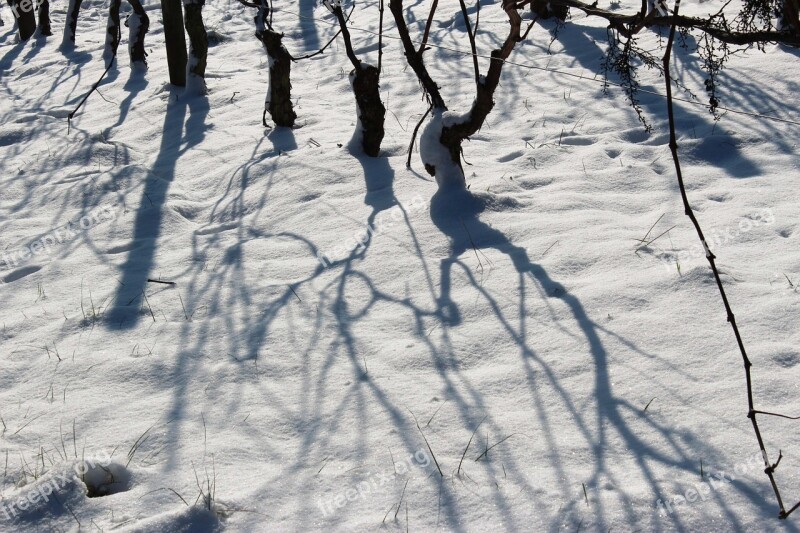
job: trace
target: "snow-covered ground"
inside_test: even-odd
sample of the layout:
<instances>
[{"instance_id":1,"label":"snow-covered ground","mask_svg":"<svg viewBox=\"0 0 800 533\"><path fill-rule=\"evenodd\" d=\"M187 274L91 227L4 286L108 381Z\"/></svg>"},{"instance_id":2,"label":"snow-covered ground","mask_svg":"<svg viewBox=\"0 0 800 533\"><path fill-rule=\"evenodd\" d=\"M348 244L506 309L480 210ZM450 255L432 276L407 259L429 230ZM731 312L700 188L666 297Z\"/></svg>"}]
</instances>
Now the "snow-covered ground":
<instances>
[{"instance_id":1,"label":"snow-covered ground","mask_svg":"<svg viewBox=\"0 0 800 533\"><path fill-rule=\"evenodd\" d=\"M665 99L641 93L643 111L655 130L648 135L618 88L603 94L601 66L606 30L578 13L551 44L552 22L539 23L507 64L488 124L464 146L470 195L440 194L415 153L410 171L404 163L412 129L427 108L411 69L406 68L388 10L382 82L387 131L382 156L373 160L347 151L357 121L343 44L292 67L298 128L268 130L261 125L268 61L254 34L253 11L239 4L212 0L203 11L211 37L205 98L170 89L157 2L150 2L149 71L130 74L124 39L118 64L68 127L67 116L102 73L107 5L99 0L84 0L74 52L59 52L59 36L19 44L8 22L0 34L0 359L0 461L4 462L0 530L261 531L313 530L798 531L798 516L781 521L748 418L743 366L715 286L681 202L667 144ZM728 112L716 123L704 107L678 102L678 127L689 196L712 245L752 361L757 408L800 415L800 202L798 198L798 51L772 45L733 56L722 78L722 106L788 119L789 123ZM333 16L310 0L276 3L275 25L294 55L316 50L333 35ZM783 456L776 476L788 507L800 499L800 422L762 416L761 425L771 459ZM452 111L465 112L474 97L471 58L436 47L425 58ZM377 1L359 3L352 17L355 52L376 64L377 30ZM450 49L467 50L458 2L442 2L430 42ZM498 2L483 1L479 40L480 53L488 53L508 27ZM692 55L679 48L675 73L702 99L704 75ZM430 2L408 2L416 39ZM663 95L663 79L644 71L643 88ZM53 4L54 34L64 25L64 4ZM717 11L719 1L685 6L688 11ZM657 47L657 35L649 31L644 42ZM636 250L645 235L656 242Z\"/></svg>"}]
</instances>

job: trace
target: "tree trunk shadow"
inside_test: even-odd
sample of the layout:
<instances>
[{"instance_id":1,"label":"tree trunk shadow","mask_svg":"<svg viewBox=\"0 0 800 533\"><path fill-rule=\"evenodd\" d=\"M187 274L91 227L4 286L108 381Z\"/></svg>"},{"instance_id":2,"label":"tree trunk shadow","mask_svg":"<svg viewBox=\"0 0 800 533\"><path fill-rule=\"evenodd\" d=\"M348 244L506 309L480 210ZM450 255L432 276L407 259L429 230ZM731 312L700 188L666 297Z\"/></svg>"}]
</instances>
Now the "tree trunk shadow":
<instances>
[{"instance_id":1,"label":"tree trunk shadow","mask_svg":"<svg viewBox=\"0 0 800 533\"><path fill-rule=\"evenodd\" d=\"M177 91L173 91L165 115L161 143L157 157L151 167L151 176L146 180L136 215L128 255L125 262L120 268L122 274L113 305L106 313L105 317L109 327L115 329L130 329L136 326L141 315L136 304L143 295L151 271L155 262L162 222L169 189L174 178L178 159L194 146L201 142L205 134L205 120L209 107L206 98L183 99L178 97Z\"/></svg>"}]
</instances>

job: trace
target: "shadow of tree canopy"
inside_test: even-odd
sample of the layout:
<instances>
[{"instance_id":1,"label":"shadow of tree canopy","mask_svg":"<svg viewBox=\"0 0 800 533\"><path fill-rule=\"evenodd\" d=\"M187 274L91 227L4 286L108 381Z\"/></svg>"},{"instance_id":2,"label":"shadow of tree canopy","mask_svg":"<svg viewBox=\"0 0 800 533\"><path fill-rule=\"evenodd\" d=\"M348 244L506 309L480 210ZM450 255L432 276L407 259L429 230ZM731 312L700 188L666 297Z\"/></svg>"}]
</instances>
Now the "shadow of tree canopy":
<instances>
[{"instance_id":1,"label":"shadow of tree canopy","mask_svg":"<svg viewBox=\"0 0 800 533\"><path fill-rule=\"evenodd\" d=\"M465 368L457 341L479 307L497 326L482 333L517 347L521 374L512 379L525 384L520 399L535 420L538 434L512 434L516 449L534 444L546 448L560 511L539 520L551 531L565 524L605 530L617 526L604 502L594 500L588 518L570 476L578 461L588 472L583 481L592 490L621 485L633 471L654 495L647 509L625 490L614 493L615 507L624 510L627 525L639 524L651 530L692 531L697 523L684 523L678 514L662 515L654 504L657 497L670 497L655 470L666 468L696 475L696 456L712 457L720 453L688 431L649 417L614 391L605 337L614 337L632 351L640 349L591 318L580 299L504 234L480 219L483 212L508 209L507 198L458 191L437 191L430 204L430 220L451 245L435 264L424 250L408 208L395 197L393 171L387 158L358 158L366 183L365 202L372 209L363 221L365 227L381 226L380 215L399 208L401 224L391 231L407 234L406 253L417 265L424 298L399 291L373 270L392 261L391 256L377 255L374 244L392 234L371 233L347 255L322 264L317 260L323 252L310 236L295 232L269 230L269 206L281 177L281 149L263 150L264 140L231 179L214 212L231 225L227 233L198 234L192 247L196 261L187 272L186 307L190 316L205 306L209 320L185 322L181 327L181 349L172 372L172 404L166 415L168 442L180 442L198 394L192 384L203 383L221 357L235 364L224 379L241 387L241 394L219 396L217 380L210 380L206 397L214 397L228 418L238 416L253 403L267 407L263 423L250 425L240 447L256 447L267 461L281 464L279 475L266 477L254 491L267 496L278 486L284 494L319 494L368 480L367 467L321 479L315 474L331 457L376 457L375 433L388 435L398 457L427 449L414 421L428 416L418 398L411 401L371 367L380 356L367 332L388 309L396 319L382 327L406 332L417 348L413 357L453 410L453 423L468 435L477 425L494 436L510 433L491 413L493 399ZM452 530L469 529L463 518L474 498L490 501L509 528L524 528L529 518L514 505L511 492L528 494L531 511L550 507L553 499L533 483L529 466L512 454L496 450L501 459L474 461L462 472L455 473L455 457L441 456L442 437L433 426L422 426L445 469L441 477L432 464L426 477L413 479L414 493L427 495L421 512L436 512ZM595 374L593 391L578 390L540 350L530 333L533 308L583 349L569 356ZM251 256L252 246L280 249L287 242L307 258L285 282L257 288L250 281L265 267ZM484 261L484 269L514 268L517 302L501 301L483 285L482 275L465 260L492 250L509 259L500 266ZM722 515L733 530L743 530L735 512L714 495L699 514L709 519ZM300 514L292 520L297 527L315 527L319 519L318 500L304 497ZM732 488L770 516L772 509L761 490L739 481ZM475 297L471 305L454 296L455 286ZM279 133L278 145L292 145L290 129ZM300 444L287 448L281 434L287 433ZM167 464L177 466L177 450L169 450ZM205 270L211 257L218 257L212 276ZM502 480L509 489L493 490L492 480ZM358 422L353 427L341 424L349 415ZM326 518L329 527L337 525L336 515ZM565 446L565 433L574 439Z\"/></svg>"}]
</instances>

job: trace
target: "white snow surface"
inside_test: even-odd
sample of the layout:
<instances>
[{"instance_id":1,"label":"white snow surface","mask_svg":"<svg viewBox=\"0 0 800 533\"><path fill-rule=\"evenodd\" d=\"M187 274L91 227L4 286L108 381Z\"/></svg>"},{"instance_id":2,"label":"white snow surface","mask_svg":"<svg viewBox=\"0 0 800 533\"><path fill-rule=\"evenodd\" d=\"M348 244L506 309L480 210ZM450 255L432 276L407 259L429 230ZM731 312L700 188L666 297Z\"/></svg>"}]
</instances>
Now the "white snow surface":
<instances>
[{"instance_id":1,"label":"white snow surface","mask_svg":"<svg viewBox=\"0 0 800 533\"><path fill-rule=\"evenodd\" d=\"M448 149L439 142L443 128L464 122L468 119L469 112L466 116L439 109L432 109L430 118L421 133L419 140L419 148L420 160L425 164L432 166L435 170L435 179L440 188L464 187L464 175L461 168L452 161Z\"/></svg>"},{"instance_id":2,"label":"white snow surface","mask_svg":"<svg viewBox=\"0 0 800 533\"><path fill-rule=\"evenodd\" d=\"M356 122L343 45L293 65L292 82L298 120L295 130L263 128L261 116L268 75L266 53L253 35L253 10L232 2L207 1L205 24L227 38L209 48L206 96L191 96L170 88L157 4L150 3L149 70L133 76L124 56L68 126L67 117L102 73L107 4L84 0L74 52L59 52L60 37L18 43L9 23L0 32L0 388L1 531L101 530L160 531L797 531L799 515L781 521L747 413L743 365L712 277L681 201L670 156L664 98L641 92L642 108L654 131L648 135L620 91L600 84L606 24L576 15L551 45L552 22L538 23L510 59L537 69L506 65L489 121L464 147L467 192L440 191L415 154L406 170L406 147L426 104L387 15L381 87L388 112L382 158L355 157L346 147ZM720 81L720 102L728 108L789 119L790 123L728 112L717 123L704 107L676 101L680 149L688 194L714 252L751 360L756 408L800 416L800 202L798 198L798 51L771 45L732 56ZM326 9L304 2L276 2L274 24L295 56L318 50L337 30ZM772 462L783 454L776 475L787 507L800 500L800 423L762 415L761 430ZM475 97L472 60L435 47L424 55L451 111L465 112ZM91 499L80 476L70 475L43 504L43 485L95 457L108 457L122 489ZM351 30L358 57L376 63L377 31L377 3L358 3ZM452 3L432 30L430 43L467 50L459 6ZM499 2L483 2L478 47L487 54L507 26ZM678 46L674 73L703 101L703 74L695 57ZM411 31L419 39L429 3L405 2L417 19ZM663 78L643 70L642 88L663 95ZM687 14L717 11L720 1L684 5ZM53 3L53 29L64 25L65 5ZM659 35L646 31L641 44L655 49ZM419 195L431 200L428 209L409 208ZM619 12L635 12L640 4L624 0ZM362 246L346 247L371 226ZM327 267L316 258L326 252L335 259ZM429 129L417 146L430 149Z\"/></svg>"}]
</instances>

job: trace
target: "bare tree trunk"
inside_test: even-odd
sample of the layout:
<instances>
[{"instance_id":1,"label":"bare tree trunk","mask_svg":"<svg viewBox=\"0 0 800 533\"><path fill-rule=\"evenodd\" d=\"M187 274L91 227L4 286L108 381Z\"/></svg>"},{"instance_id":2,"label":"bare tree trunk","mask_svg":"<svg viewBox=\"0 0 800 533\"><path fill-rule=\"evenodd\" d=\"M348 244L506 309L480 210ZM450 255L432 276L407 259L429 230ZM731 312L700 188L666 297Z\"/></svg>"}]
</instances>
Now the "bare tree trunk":
<instances>
[{"instance_id":1,"label":"bare tree trunk","mask_svg":"<svg viewBox=\"0 0 800 533\"><path fill-rule=\"evenodd\" d=\"M526 2L518 3L514 0L503 0L503 9L508 16L511 28L502 48L492 51L490 66L486 76L480 75L476 48L475 35L478 28L472 29L464 0L460 0L462 14L466 25L468 39L472 50L476 88L476 97L470 112L461 118L443 116L447 109L437 86L430 76L423 62L424 44L418 51L414 49L404 17L402 0L390 0L390 9L395 19L408 62L429 97L434 117L426 128L420 143L420 152L427 172L436 178L439 187L455 187L462 188L466 185L461 161L462 143L481 128L494 106L493 95L499 84L502 67L517 43L523 40L532 26L522 35L521 30L521 16L516 10L525 6ZM447 151L447 156L442 157L440 147ZM426 146L437 142L440 146ZM449 165L446 159L448 155L450 160Z\"/></svg>"},{"instance_id":2,"label":"bare tree trunk","mask_svg":"<svg viewBox=\"0 0 800 533\"><path fill-rule=\"evenodd\" d=\"M22 41L27 40L34 35L36 28L33 0L9 0L9 5L18 27L19 37Z\"/></svg>"},{"instance_id":3,"label":"bare tree trunk","mask_svg":"<svg viewBox=\"0 0 800 533\"><path fill-rule=\"evenodd\" d=\"M384 128L385 108L381 101L379 84L380 78L380 70L376 67L360 61L355 55L343 11L341 6L335 6L333 12L339 22L348 57L355 68L350 72L350 80L356 100L360 130L357 135L361 134L360 143L365 153L372 157L377 157L380 152L381 143L385 133Z\"/></svg>"},{"instance_id":4,"label":"bare tree trunk","mask_svg":"<svg viewBox=\"0 0 800 533\"><path fill-rule=\"evenodd\" d=\"M270 60L269 71L270 87L265 107L277 126L293 127L297 116L293 109L291 98L291 83L290 78L292 57L282 43L283 35L271 30L268 19L268 7L265 0L261 0L255 20L257 30L255 35L263 44Z\"/></svg>"},{"instance_id":5,"label":"bare tree trunk","mask_svg":"<svg viewBox=\"0 0 800 533\"><path fill-rule=\"evenodd\" d=\"M39 35L46 36L51 36L52 34L50 16L50 9L49 0L39 0L38 5L38 29Z\"/></svg>"},{"instance_id":6,"label":"bare tree trunk","mask_svg":"<svg viewBox=\"0 0 800 533\"><path fill-rule=\"evenodd\" d=\"M181 4L181 0L161 0L161 4L164 28L166 49L170 81L171 84L177 86L186 86L186 76L187 54L183 15Z\"/></svg>"},{"instance_id":7,"label":"bare tree trunk","mask_svg":"<svg viewBox=\"0 0 800 533\"><path fill-rule=\"evenodd\" d=\"M186 31L190 40L190 47L187 68L187 91L196 94L203 94L206 90L204 76L207 63L208 39L202 16L202 9L206 0L184 0L185 22Z\"/></svg>"},{"instance_id":8,"label":"bare tree trunk","mask_svg":"<svg viewBox=\"0 0 800 533\"><path fill-rule=\"evenodd\" d=\"M552 17L555 17L562 21L565 21L568 15L568 7L559 4L554 5L548 0L531 0L531 11L542 19L548 19Z\"/></svg>"},{"instance_id":9,"label":"bare tree trunk","mask_svg":"<svg viewBox=\"0 0 800 533\"><path fill-rule=\"evenodd\" d=\"M378 68L372 65L362 63L360 68L354 69L350 75L358 109L358 116L362 129L362 136L361 143L365 153L372 157L378 157L384 134L385 108L381 100L379 87L380 75Z\"/></svg>"},{"instance_id":10,"label":"bare tree trunk","mask_svg":"<svg viewBox=\"0 0 800 533\"><path fill-rule=\"evenodd\" d=\"M125 24L129 29L129 51L132 68L145 70L147 67L146 58L147 54L145 50L145 36L149 29L149 18L139 0L129 0L134 12L129 16Z\"/></svg>"},{"instance_id":11,"label":"bare tree trunk","mask_svg":"<svg viewBox=\"0 0 800 533\"><path fill-rule=\"evenodd\" d=\"M788 29L795 33L800 33L800 0L784 0L783 5L782 19L783 29Z\"/></svg>"},{"instance_id":12,"label":"bare tree trunk","mask_svg":"<svg viewBox=\"0 0 800 533\"><path fill-rule=\"evenodd\" d=\"M120 41L121 32L119 11L121 6L121 0L110 0L109 13L107 27L106 41L103 55L104 61L107 65L116 57L117 52Z\"/></svg>"},{"instance_id":13,"label":"bare tree trunk","mask_svg":"<svg viewBox=\"0 0 800 533\"><path fill-rule=\"evenodd\" d=\"M414 47L403 13L404 9L402 0L390 0L389 5L390 11L395 19L404 49L407 62L417 76L433 107L436 109L446 110L447 108L443 99L441 96L438 85L433 81L424 64L423 58L423 54L425 50L424 41L418 52ZM433 2L431 13L435 10L438 2ZM426 27L426 40L430 23Z\"/></svg>"},{"instance_id":14,"label":"bare tree trunk","mask_svg":"<svg viewBox=\"0 0 800 533\"><path fill-rule=\"evenodd\" d=\"M62 43L62 47L69 49L74 48L76 38L77 22L82 1L83 0L69 0L67 10L67 14Z\"/></svg>"},{"instance_id":15,"label":"bare tree trunk","mask_svg":"<svg viewBox=\"0 0 800 533\"><path fill-rule=\"evenodd\" d=\"M494 106L493 95L499 84L501 72L505 62L518 42L525 38L521 34L521 18L513 3L506 1L503 6L509 18L511 26L509 34L501 49L492 51L490 66L486 77L481 77L478 72L476 62L476 97L467 119L462 122L447 126L442 129L441 142L448 149L451 159L463 170L461 163L462 142L479 131ZM470 38L474 47L474 34L470 34ZM463 15L466 19L466 9ZM469 22L467 27L469 31Z\"/></svg>"}]
</instances>

